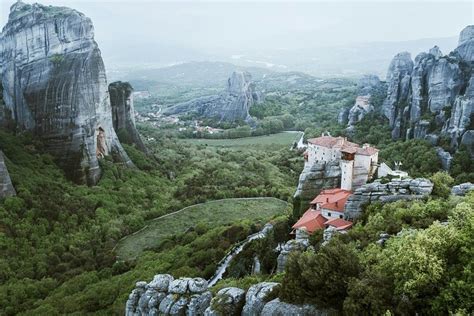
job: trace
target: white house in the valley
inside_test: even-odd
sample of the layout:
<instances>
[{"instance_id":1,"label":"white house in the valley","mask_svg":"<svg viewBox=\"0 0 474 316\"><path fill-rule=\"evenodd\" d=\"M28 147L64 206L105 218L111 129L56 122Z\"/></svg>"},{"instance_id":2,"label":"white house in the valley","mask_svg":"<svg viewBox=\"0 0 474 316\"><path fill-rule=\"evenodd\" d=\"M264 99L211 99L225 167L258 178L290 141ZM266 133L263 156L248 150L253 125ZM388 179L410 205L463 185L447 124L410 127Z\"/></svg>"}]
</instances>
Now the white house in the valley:
<instances>
[{"instance_id":1,"label":"white house in the valley","mask_svg":"<svg viewBox=\"0 0 474 316\"><path fill-rule=\"evenodd\" d=\"M341 169L341 189L351 191L356 189L367 183L373 176L377 170L378 156L378 149L365 143L362 147L355 143L350 142L344 137L323 136L314 138L308 140L308 146L305 155L306 164L325 163L332 161L339 161Z\"/></svg>"}]
</instances>

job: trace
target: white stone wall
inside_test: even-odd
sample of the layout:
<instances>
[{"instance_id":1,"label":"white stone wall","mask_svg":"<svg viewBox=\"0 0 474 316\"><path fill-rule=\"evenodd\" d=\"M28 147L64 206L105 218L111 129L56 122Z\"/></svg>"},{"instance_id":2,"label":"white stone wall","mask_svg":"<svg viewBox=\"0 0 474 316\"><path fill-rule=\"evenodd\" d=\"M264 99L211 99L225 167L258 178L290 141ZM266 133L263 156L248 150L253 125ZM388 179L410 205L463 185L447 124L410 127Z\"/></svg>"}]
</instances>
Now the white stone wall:
<instances>
[{"instance_id":1,"label":"white stone wall","mask_svg":"<svg viewBox=\"0 0 474 316\"><path fill-rule=\"evenodd\" d=\"M341 165L340 163L341 169L341 189L352 191L353 173L353 163L355 162L351 161L341 160Z\"/></svg>"},{"instance_id":2,"label":"white stone wall","mask_svg":"<svg viewBox=\"0 0 474 316\"><path fill-rule=\"evenodd\" d=\"M325 147L312 144L308 144L307 153L308 151L308 163L312 165L313 164L318 161L319 162L323 162L321 161L327 162L331 161L338 160L341 158L341 154L339 150L340 149L334 148L335 149L327 148Z\"/></svg>"},{"instance_id":3,"label":"white stone wall","mask_svg":"<svg viewBox=\"0 0 474 316\"><path fill-rule=\"evenodd\" d=\"M323 208L321 212L322 215L327 218L343 218L344 214L343 212L333 211L335 210L325 209Z\"/></svg>"}]
</instances>

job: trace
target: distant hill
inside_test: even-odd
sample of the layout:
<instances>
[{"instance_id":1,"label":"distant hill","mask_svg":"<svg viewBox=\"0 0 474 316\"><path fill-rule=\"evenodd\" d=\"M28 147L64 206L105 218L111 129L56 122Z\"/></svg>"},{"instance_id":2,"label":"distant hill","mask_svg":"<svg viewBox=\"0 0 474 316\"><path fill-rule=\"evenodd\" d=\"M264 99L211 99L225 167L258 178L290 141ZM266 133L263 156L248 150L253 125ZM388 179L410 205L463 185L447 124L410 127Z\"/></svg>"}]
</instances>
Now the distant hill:
<instances>
[{"instance_id":1,"label":"distant hill","mask_svg":"<svg viewBox=\"0 0 474 316\"><path fill-rule=\"evenodd\" d=\"M182 87L188 86L193 88L200 87L215 87L217 88L224 87L230 74L235 71L245 71L249 72L254 80L258 80L274 72L266 68L238 66L227 62L215 62L201 61L199 62L190 62L178 64L168 67L149 69L132 69L112 72L108 75L115 80L125 80L131 82L135 89L148 89L152 86L174 85Z\"/></svg>"}]
</instances>

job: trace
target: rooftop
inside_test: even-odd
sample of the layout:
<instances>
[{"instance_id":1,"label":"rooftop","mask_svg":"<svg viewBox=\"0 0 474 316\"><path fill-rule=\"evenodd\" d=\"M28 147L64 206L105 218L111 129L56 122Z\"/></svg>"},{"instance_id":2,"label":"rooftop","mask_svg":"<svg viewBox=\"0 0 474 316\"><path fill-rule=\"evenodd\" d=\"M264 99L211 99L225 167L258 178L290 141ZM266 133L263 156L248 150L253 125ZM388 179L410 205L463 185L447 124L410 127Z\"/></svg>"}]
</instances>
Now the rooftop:
<instances>
[{"instance_id":1,"label":"rooftop","mask_svg":"<svg viewBox=\"0 0 474 316\"><path fill-rule=\"evenodd\" d=\"M325 228L325 224L327 220L326 218L322 216L321 212L313 210L310 207L303 215L292 227L293 229L302 228L306 228L307 232L310 234L317 230Z\"/></svg>"},{"instance_id":2,"label":"rooftop","mask_svg":"<svg viewBox=\"0 0 474 316\"><path fill-rule=\"evenodd\" d=\"M338 148L345 152L351 153L355 153L360 155L364 155L371 156L378 152L378 149L367 144L364 144L362 148L357 144L349 141L343 137L322 136L320 137L308 139L308 143L315 145L324 147L329 148Z\"/></svg>"},{"instance_id":3,"label":"rooftop","mask_svg":"<svg viewBox=\"0 0 474 316\"><path fill-rule=\"evenodd\" d=\"M348 197L353 193L350 191L337 188L335 189L323 190L310 204L314 205L315 204L320 204L321 208L328 209L340 212L343 212Z\"/></svg>"},{"instance_id":4,"label":"rooftop","mask_svg":"<svg viewBox=\"0 0 474 316\"><path fill-rule=\"evenodd\" d=\"M334 219L329 219L325 224L326 226L330 226L334 227L338 230L344 230L349 228L354 224L351 222L343 219L337 218L332 218Z\"/></svg>"}]
</instances>

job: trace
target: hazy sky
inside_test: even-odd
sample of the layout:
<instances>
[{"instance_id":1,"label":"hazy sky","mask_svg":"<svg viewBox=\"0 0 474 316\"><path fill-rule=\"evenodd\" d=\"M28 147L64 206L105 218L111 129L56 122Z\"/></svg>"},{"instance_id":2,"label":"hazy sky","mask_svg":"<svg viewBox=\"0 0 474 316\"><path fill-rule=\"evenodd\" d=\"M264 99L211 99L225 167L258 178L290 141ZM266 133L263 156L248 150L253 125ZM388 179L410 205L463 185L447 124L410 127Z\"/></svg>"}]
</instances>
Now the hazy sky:
<instances>
[{"instance_id":1,"label":"hazy sky","mask_svg":"<svg viewBox=\"0 0 474 316\"><path fill-rule=\"evenodd\" d=\"M170 48L177 50L208 54L237 53L243 48L266 49L291 49L309 46L343 45L356 42L389 41L400 41L424 38L457 36L462 28L469 24L474 24L473 13L473 1L419 1L415 2L403 1L379 1L375 2L347 1L333 1L329 2L315 1L213 1L151 1L45 0L40 3L73 7L91 18L95 27L96 39L102 49L104 55L114 54L114 50L140 51ZM3 26L8 16L9 7L14 1L0 0L0 21Z\"/></svg>"}]
</instances>

